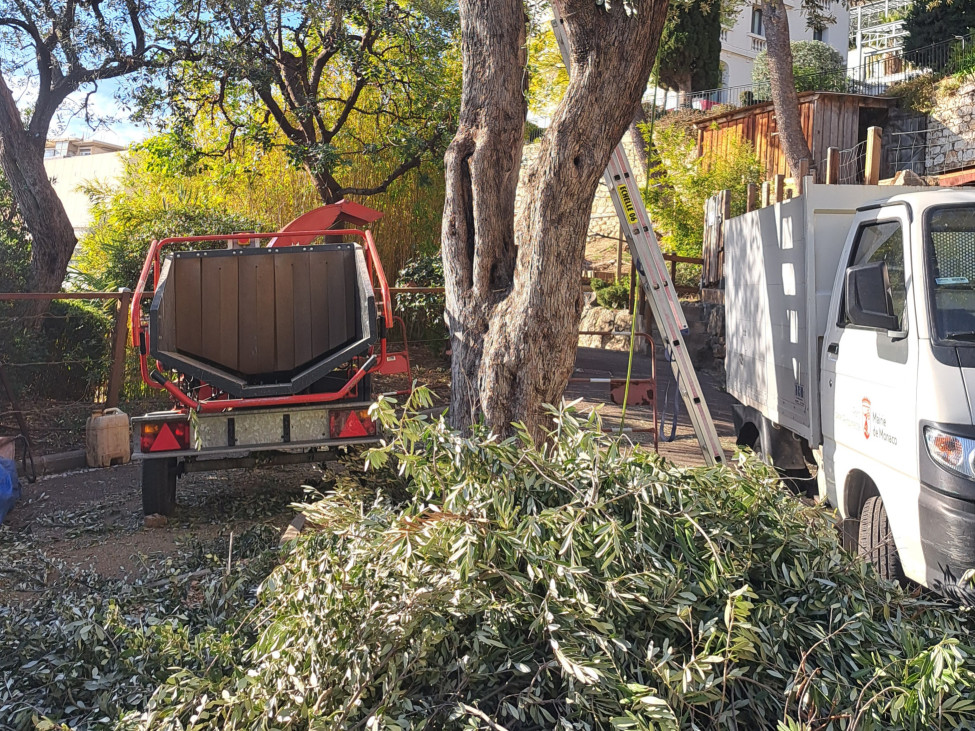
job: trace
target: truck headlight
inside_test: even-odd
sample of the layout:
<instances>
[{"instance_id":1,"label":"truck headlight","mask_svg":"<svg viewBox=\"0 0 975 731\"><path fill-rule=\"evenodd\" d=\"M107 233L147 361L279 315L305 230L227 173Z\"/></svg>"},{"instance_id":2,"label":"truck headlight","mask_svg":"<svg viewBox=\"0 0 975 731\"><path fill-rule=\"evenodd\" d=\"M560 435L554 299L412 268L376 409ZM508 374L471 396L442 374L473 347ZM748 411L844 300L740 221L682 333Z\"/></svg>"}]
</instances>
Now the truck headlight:
<instances>
[{"instance_id":1,"label":"truck headlight","mask_svg":"<svg viewBox=\"0 0 975 731\"><path fill-rule=\"evenodd\" d=\"M951 472L958 474L970 479L975 479L975 440L950 434L934 427L928 426L923 430L928 453L934 462Z\"/></svg>"}]
</instances>

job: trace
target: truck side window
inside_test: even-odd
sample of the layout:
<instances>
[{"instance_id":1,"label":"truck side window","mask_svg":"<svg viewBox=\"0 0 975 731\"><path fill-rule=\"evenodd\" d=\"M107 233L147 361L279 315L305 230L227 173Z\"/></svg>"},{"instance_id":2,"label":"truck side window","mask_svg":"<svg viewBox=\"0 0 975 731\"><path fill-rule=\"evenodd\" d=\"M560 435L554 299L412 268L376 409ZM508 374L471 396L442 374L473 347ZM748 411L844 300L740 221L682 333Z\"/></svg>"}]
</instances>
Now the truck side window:
<instances>
[{"instance_id":1,"label":"truck side window","mask_svg":"<svg viewBox=\"0 0 975 731\"><path fill-rule=\"evenodd\" d=\"M854 248L852 265L882 261L886 262L894 311L898 313L900 327L903 327L907 295L906 290L903 231L899 220L865 224L860 228ZM846 324L844 316L841 324Z\"/></svg>"}]
</instances>

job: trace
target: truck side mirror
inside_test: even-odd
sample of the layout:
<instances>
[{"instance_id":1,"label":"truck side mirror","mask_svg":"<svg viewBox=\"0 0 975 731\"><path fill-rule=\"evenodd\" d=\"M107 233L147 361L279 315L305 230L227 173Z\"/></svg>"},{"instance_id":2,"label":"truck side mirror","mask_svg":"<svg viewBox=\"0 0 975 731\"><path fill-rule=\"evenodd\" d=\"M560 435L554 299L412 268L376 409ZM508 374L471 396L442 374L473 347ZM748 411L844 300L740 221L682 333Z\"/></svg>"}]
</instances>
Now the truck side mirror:
<instances>
[{"instance_id":1,"label":"truck side mirror","mask_svg":"<svg viewBox=\"0 0 975 731\"><path fill-rule=\"evenodd\" d=\"M854 325L889 331L899 330L899 318L894 312L893 302L891 297L888 271L885 261L877 261L849 267L845 275L845 307L847 320Z\"/></svg>"}]
</instances>

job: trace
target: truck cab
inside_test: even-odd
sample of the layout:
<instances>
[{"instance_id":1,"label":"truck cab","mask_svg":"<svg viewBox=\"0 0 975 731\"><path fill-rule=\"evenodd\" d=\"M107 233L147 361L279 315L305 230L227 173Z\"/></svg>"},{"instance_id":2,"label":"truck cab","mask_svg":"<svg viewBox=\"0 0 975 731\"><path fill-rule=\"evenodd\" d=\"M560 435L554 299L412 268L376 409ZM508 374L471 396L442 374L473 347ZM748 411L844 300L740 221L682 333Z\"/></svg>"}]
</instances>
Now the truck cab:
<instances>
[{"instance_id":1,"label":"truck cab","mask_svg":"<svg viewBox=\"0 0 975 731\"><path fill-rule=\"evenodd\" d=\"M822 431L820 491L847 521L855 521L858 548L889 578L908 578L946 594L967 594L968 572L975 567L975 377L975 192L934 190L897 196L858 208L834 280L820 364Z\"/></svg>"},{"instance_id":2,"label":"truck cab","mask_svg":"<svg viewBox=\"0 0 975 731\"><path fill-rule=\"evenodd\" d=\"M891 580L911 580L971 604L975 599L975 349L975 190L815 184L807 177L803 195L723 222L728 392L739 401L734 410L739 444L753 448L788 476L802 475L815 465L816 477L805 482L838 511L845 542Z\"/></svg>"}]
</instances>

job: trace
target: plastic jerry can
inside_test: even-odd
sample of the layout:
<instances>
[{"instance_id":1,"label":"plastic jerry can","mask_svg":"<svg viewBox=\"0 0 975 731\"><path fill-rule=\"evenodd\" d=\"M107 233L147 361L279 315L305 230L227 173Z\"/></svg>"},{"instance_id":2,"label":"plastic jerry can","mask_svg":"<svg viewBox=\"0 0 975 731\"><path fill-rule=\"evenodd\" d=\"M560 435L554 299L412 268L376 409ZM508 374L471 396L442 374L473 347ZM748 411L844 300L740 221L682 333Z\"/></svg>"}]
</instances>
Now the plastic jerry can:
<instances>
[{"instance_id":1,"label":"plastic jerry can","mask_svg":"<svg viewBox=\"0 0 975 731\"><path fill-rule=\"evenodd\" d=\"M129 416L115 407L103 411L95 412L86 421L86 462L89 467L105 467L115 464L127 464L130 460L131 453Z\"/></svg>"}]
</instances>

